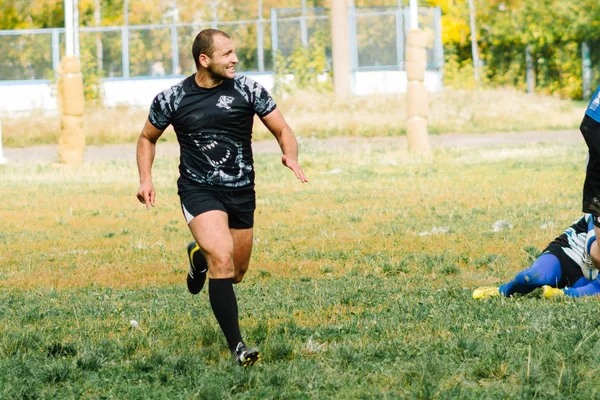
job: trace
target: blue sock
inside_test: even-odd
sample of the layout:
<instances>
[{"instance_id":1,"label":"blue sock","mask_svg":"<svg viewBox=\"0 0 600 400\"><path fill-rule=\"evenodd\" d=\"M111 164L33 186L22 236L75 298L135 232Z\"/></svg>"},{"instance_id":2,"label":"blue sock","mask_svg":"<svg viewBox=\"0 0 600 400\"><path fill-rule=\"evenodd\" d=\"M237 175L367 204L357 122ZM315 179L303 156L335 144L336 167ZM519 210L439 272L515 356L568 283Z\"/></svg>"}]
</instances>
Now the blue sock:
<instances>
[{"instance_id":1,"label":"blue sock","mask_svg":"<svg viewBox=\"0 0 600 400\"><path fill-rule=\"evenodd\" d=\"M586 278L581 278L577 283L583 280L587 281L587 285L576 287L565 288L564 291L567 296L573 297L592 296L600 294L600 282L596 279L592 281L588 281Z\"/></svg>"},{"instance_id":2,"label":"blue sock","mask_svg":"<svg viewBox=\"0 0 600 400\"><path fill-rule=\"evenodd\" d=\"M504 285L500 286L499 291L504 296L509 297L516 293L525 294L530 292L544 285L549 285L556 287L561 278L561 271L560 262L557 257L550 253L546 253L537 258L534 262L531 267L522 271L516 275L514 279Z\"/></svg>"}]
</instances>

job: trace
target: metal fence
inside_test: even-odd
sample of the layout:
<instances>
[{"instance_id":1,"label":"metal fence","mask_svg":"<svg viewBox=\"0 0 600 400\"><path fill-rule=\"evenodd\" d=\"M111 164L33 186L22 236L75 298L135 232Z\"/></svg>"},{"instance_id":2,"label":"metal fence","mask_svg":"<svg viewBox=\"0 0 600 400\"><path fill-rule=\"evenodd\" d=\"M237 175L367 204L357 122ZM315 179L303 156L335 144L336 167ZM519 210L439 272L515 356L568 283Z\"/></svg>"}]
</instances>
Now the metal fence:
<instances>
[{"instance_id":1,"label":"metal fence","mask_svg":"<svg viewBox=\"0 0 600 400\"><path fill-rule=\"evenodd\" d=\"M84 73L95 73L100 77L128 78L154 76L178 76L190 74L196 69L191 54L192 41L199 30L206 28L217 28L228 32L236 44L239 61L238 71L262 73L273 71L275 53L287 57L299 46L309 46L315 38L324 38L326 56L331 59L329 10L321 8L271 9L271 19L244 20L195 24L182 23L104 27L80 27L76 52L80 56ZM410 24L409 7L384 7L364 8L349 8L350 41L353 71L387 69L404 70L404 52L407 31ZM65 28L0 31L0 81L53 79L60 60L65 52ZM420 8L419 13L419 27L430 34L431 40L428 49L428 69L440 69L443 64L443 50L441 40L441 13L439 8Z\"/></svg>"}]
</instances>

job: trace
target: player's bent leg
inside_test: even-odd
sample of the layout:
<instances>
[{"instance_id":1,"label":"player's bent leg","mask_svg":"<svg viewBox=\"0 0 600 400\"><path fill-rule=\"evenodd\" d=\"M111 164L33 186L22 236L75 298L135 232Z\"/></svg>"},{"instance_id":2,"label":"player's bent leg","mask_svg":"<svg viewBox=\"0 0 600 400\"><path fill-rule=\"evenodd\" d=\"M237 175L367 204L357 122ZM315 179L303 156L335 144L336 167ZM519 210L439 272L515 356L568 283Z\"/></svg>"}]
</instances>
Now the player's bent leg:
<instances>
[{"instance_id":1,"label":"player's bent leg","mask_svg":"<svg viewBox=\"0 0 600 400\"><path fill-rule=\"evenodd\" d=\"M196 216L189 222L189 227L195 239L202 251L208 264L208 268L209 278L213 279L234 278L233 254L234 246L232 236L228 226L228 217L225 212L218 210L212 210Z\"/></svg>"},{"instance_id":2,"label":"player's bent leg","mask_svg":"<svg viewBox=\"0 0 600 400\"><path fill-rule=\"evenodd\" d=\"M561 279L562 273L559 259L554 255L550 253L545 253L536 259L530 268L524 270L517 274L513 280L501 286L499 290L502 295L510 296L516 293L525 294L530 292L545 285L556 287L558 283Z\"/></svg>"},{"instance_id":3,"label":"player's bent leg","mask_svg":"<svg viewBox=\"0 0 600 400\"><path fill-rule=\"evenodd\" d=\"M208 263L198 244L194 240L187 245L187 254L190 267L188 273L186 281L188 289L191 294L198 294L202 289L205 283L208 269Z\"/></svg>"},{"instance_id":4,"label":"player's bent leg","mask_svg":"<svg viewBox=\"0 0 600 400\"><path fill-rule=\"evenodd\" d=\"M237 301L233 287L234 268L233 259L233 238L229 229L228 217L226 213L222 211L213 210L201 214L193 218L189 223L189 227L193 235L206 257L208 264L209 282L208 286L209 292L209 298L214 315L225 336L230 351L234 354L239 343L243 343L239 327L239 318Z\"/></svg>"},{"instance_id":5,"label":"player's bent leg","mask_svg":"<svg viewBox=\"0 0 600 400\"><path fill-rule=\"evenodd\" d=\"M248 269L250 261L253 243L253 228L247 229L230 229L231 234L233 239L234 247L233 255L234 271L233 283L236 284L242 281L244 276Z\"/></svg>"},{"instance_id":6,"label":"player's bent leg","mask_svg":"<svg viewBox=\"0 0 600 400\"><path fill-rule=\"evenodd\" d=\"M597 279L592 281L588 284L584 286L578 287L566 288L563 290L565 295L571 297L595 296L600 295L600 283Z\"/></svg>"}]
</instances>

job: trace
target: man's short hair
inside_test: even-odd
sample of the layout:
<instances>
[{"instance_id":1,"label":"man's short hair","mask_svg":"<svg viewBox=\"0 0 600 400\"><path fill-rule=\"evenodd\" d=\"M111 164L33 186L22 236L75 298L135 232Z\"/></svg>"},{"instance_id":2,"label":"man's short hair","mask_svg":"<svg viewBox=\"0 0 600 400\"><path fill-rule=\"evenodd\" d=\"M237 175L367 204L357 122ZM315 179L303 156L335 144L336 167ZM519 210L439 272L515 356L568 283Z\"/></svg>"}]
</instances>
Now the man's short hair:
<instances>
[{"instance_id":1,"label":"man's short hair","mask_svg":"<svg viewBox=\"0 0 600 400\"><path fill-rule=\"evenodd\" d=\"M213 39L215 35L221 35L230 40L230 36L226 33L220 30L214 29L204 29L198 33L193 43L192 48L192 54L196 65L197 71L200 67L199 57L202 53L212 58L214 51L214 41Z\"/></svg>"}]
</instances>

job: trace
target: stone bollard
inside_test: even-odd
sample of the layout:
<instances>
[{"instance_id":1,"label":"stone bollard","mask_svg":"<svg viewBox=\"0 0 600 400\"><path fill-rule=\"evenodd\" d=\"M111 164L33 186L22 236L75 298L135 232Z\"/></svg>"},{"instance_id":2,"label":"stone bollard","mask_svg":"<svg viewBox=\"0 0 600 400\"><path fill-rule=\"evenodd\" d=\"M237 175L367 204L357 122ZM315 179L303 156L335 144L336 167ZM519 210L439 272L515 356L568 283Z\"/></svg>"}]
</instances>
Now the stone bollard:
<instances>
[{"instance_id":1,"label":"stone bollard","mask_svg":"<svg viewBox=\"0 0 600 400\"><path fill-rule=\"evenodd\" d=\"M84 99L83 78L78 57L69 56L65 56L59 64L59 76L57 90L58 95L59 109L61 113L61 135L58 141L58 151L59 159L62 164L73 165L82 165L85 148L85 133L83 129Z\"/></svg>"}]
</instances>

